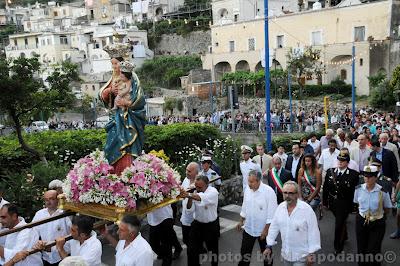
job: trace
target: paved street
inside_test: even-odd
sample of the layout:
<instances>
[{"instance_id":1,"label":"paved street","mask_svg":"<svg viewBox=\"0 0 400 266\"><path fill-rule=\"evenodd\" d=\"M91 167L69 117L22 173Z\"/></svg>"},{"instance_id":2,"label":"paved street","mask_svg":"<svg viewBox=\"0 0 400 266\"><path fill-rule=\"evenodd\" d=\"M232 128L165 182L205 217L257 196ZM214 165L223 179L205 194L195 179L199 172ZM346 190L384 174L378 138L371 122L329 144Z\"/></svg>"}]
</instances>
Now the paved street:
<instances>
[{"instance_id":1,"label":"paved street","mask_svg":"<svg viewBox=\"0 0 400 266\"><path fill-rule=\"evenodd\" d=\"M330 212L325 212L324 217L319 223L321 232L322 250L318 255L321 265L356 265L350 254L356 252L355 224L355 215L351 214L348 220L348 227L349 239L345 246L346 256L339 257L338 260L334 260L333 251L333 241L334 219ZM221 229L221 237L219 242L220 256L221 260L219 264L224 266L237 265L237 258L240 253L241 238L241 233L236 230L235 227L239 218L240 206L234 205L229 205L222 208L220 213ZM392 255L398 258L392 263L383 263L383 265L399 265L400 261L400 240L393 240L388 237L394 231L395 225L395 220L391 214L387 220L386 235L383 244L383 251L390 260ZM108 265L114 265L114 252L111 247L104 245L103 262ZM258 243L253 250L252 262L251 266L260 266L264 264L260 261L257 262L257 252L259 252ZM274 265L278 266L283 265L280 259L280 244L274 248L275 256ZM181 266L187 265L186 258L186 247L179 260L174 261L172 265ZM178 237L181 241L181 230L179 226L175 226ZM147 230L146 226L143 231L143 235L147 237ZM157 260L154 265L158 266L161 265L161 261ZM206 263L202 265L210 265L210 263Z\"/></svg>"}]
</instances>

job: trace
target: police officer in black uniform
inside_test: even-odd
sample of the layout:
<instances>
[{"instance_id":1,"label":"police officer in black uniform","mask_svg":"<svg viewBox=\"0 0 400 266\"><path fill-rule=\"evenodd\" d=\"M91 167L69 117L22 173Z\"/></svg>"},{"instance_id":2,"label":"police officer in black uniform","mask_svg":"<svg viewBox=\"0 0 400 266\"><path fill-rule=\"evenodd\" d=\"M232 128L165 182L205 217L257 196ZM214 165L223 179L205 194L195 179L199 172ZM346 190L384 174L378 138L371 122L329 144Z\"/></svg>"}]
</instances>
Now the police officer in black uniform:
<instances>
[{"instance_id":1,"label":"police officer in black uniform","mask_svg":"<svg viewBox=\"0 0 400 266\"><path fill-rule=\"evenodd\" d=\"M352 212L353 200L355 188L359 182L359 174L355 171L347 167L350 160L349 154L345 152L341 151L337 158L338 160L338 167L334 168L328 169L323 187L323 206L327 207L335 215L335 232L334 243L335 255L343 251L344 243L347 238L346 222L348 215Z\"/></svg>"}]
</instances>

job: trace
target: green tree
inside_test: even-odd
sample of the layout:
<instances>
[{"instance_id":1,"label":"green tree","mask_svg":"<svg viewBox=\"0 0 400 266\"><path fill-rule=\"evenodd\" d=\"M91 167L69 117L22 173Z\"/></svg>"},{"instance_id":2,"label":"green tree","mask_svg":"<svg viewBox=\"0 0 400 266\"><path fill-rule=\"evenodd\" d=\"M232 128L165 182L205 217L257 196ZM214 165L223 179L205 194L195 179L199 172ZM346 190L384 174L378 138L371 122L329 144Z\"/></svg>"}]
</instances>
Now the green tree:
<instances>
[{"instance_id":1,"label":"green tree","mask_svg":"<svg viewBox=\"0 0 400 266\"><path fill-rule=\"evenodd\" d=\"M0 59L0 109L9 115L15 128L19 143L22 149L39 158L44 162L47 162L44 155L26 143L22 134L23 128L23 123L27 121L34 113L40 112L40 110L53 111L63 107L68 107L73 104L74 98L70 88L71 81L78 79L78 75L77 66L70 63L64 63L60 66L56 67L51 75L47 78L48 86L45 86L39 76L41 67L40 63L37 58L20 58L12 60Z\"/></svg>"},{"instance_id":2,"label":"green tree","mask_svg":"<svg viewBox=\"0 0 400 266\"><path fill-rule=\"evenodd\" d=\"M176 98L165 98L164 109L164 110L169 111L170 111L171 116L173 113L174 108L177 106L177 102Z\"/></svg>"},{"instance_id":3,"label":"green tree","mask_svg":"<svg viewBox=\"0 0 400 266\"><path fill-rule=\"evenodd\" d=\"M292 48L287 55L289 73L294 76L298 83L300 87L300 99L304 90L305 83L304 85L303 80L306 76L312 77L315 74L319 82L321 81L322 75L325 71L325 66L319 61L321 56L320 53L322 52L311 47L307 47L303 53L294 55Z\"/></svg>"},{"instance_id":4,"label":"green tree","mask_svg":"<svg viewBox=\"0 0 400 266\"><path fill-rule=\"evenodd\" d=\"M392 80L387 80L387 76L384 72L380 71L375 75L368 77L369 80L370 90L369 102L373 107L381 109L392 110L394 107L395 101L394 92L395 88L396 87L392 86L396 84L395 80L396 78L394 74Z\"/></svg>"},{"instance_id":5,"label":"green tree","mask_svg":"<svg viewBox=\"0 0 400 266\"><path fill-rule=\"evenodd\" d=\"M400 90L400 65L398 65L394 70L392 74L392 77L390 81L390 86L391 86L393 90Z\"/></svg>"},{"instance_id":6,"label":"green tree","mask_svg":"<svg viewBox=\"0 0 400 266\"><path fill-rule=\"evenodd\" d=\"M151 60L146 60L140 69L137 70L137 73L142 83L142 88L150 88L149 83L153 86L158 86L172 88L170 87L175 87L178 85L179 77L189 74L190 70L202 67L201 59L197 56L161 56L155 58Z\"/></svg>"}]
</instances>

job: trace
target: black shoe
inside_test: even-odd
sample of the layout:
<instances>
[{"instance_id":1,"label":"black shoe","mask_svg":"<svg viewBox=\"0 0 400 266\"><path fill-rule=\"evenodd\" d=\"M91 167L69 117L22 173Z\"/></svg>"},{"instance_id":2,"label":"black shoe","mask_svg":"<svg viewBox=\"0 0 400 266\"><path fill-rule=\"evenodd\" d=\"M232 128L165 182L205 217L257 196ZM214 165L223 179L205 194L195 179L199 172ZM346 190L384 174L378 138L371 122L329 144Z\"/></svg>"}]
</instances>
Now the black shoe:
<instances>
[{"instance_id":1,"label":"black shoe","mask_svg":"<svg viewBox=\"0 0 400 266\"><path fill-rule=\"evenodd\" d=\"M179 249L175 249L174 254L173 252L172 260L175 260L179 258L181 253L183 249L181 248Z\"/></svg>"}]
</instances>

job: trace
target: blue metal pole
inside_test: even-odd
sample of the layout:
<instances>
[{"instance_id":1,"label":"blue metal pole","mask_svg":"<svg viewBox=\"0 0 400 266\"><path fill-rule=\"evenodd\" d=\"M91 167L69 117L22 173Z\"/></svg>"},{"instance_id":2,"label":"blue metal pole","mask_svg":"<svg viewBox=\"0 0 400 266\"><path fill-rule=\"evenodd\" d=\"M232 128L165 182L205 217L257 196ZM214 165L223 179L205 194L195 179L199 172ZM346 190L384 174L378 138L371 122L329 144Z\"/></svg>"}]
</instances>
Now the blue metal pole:
<instances>
[{"instance_id":1,"label":"blue metal pole","mask_svg":"<svg viewBox=\"0 0 400 266\"><path fill-rule=\"evenodd\" d=\"M269 36L268 13L268 0L264 0L264 12L265 20L264 24L265 46L265 86L266 108L266 146L268 151L272 150L271 126L270 105L270 75L269 56L270 58L269 51Z\"/></svg>"},{"instance_id":2,"label":"blue metal pole","mask_svg":"<svg viewBox=\"0 0 400 266\"><path fill-rule=\"evenodd\" d=\"M356 93L355 88L355 46L353 42L352 51L352 60L353 58L352 65L352 123L354 126L355 120L355 112L356 114L355 101L356 101L355 98Z\"/></svg>"},{"instance_id":3,"label":"blue metal pole","mask_svg":"<svg viewBox=\"0 0 400 266\"><path fill-rule=\"evenodd\" d=\"M289 110L290 118L289 133L293 132L292 131L292 127L293 123L292 118L292 101L291 84L291 76L289 68L288 69L288 85L289 101Z\"/></svg>"}]
</instances>

